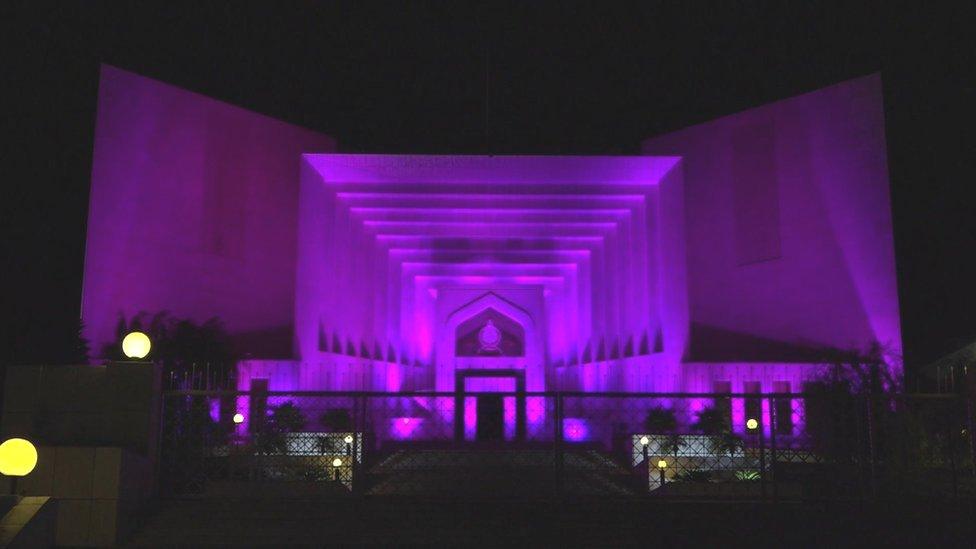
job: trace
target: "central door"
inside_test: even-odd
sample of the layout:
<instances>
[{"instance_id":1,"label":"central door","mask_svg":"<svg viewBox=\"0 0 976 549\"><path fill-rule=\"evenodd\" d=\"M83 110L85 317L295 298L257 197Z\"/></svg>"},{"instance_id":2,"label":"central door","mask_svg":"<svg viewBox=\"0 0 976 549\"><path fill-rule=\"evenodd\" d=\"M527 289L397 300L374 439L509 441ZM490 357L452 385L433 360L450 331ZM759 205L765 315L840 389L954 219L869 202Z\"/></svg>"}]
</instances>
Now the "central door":
<instances>
[{"instance_id":1,"label":"central door","mask_svg":"<svg viewBox=\"0 0 976 549\"><path fill-rule=\"evenodd\" d=\"M511 439L521 441L525 439L526 431L526 403L524 371L512 369L464 369L456 370L454 409L454 428L455 440L500 441ZM493 387L469 388L466 383L467 379L478 378L508 378L514 381L514 389ZM506 425L506 406L509 407L508 425ZM510 417L513 410L515 417Z\"/></svg>"},{"instance_id":2,"label":"central door","mask_svg":"<svg viewBox=\"0 0 976 549\"><path fill-rule=\"evenodd\" d=\"M476 440L481 441L500 441L504 439L504 414L503 397L499 394L480 394L477 397L476 414L477 412L476 433Z\"/></svg>"}]
</instances>

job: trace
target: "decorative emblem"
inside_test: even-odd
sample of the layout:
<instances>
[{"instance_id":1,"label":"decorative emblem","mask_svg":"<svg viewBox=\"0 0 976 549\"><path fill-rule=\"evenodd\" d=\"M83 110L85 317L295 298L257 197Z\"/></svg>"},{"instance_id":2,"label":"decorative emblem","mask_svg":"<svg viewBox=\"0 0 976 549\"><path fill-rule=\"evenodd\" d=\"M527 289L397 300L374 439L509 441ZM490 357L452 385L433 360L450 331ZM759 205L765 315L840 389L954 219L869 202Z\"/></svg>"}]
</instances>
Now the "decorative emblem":
<instances>
[{"instance_id":1,"label":"decorative emblem","mask_svg":"<svg viewBox=\"0 0 976 549\"><path fill-rule=\"evenodd\" d=\"M484 327L481 328L478 333L478 338L480 345L479 352L501 352L500 346L502 338L500 330L494 326L493 322L490 318Z\"/></svg>"}]
</instances>

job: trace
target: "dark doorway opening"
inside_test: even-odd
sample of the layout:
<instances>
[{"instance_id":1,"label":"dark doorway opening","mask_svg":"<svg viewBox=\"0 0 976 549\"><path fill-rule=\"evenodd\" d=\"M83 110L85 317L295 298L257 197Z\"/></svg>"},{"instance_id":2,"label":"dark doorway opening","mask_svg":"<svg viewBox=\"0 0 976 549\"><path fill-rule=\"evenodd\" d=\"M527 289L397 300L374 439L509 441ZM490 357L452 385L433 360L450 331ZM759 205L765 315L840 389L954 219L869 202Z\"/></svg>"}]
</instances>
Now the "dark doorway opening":
<instances>
[{"instance_id":1,"label":"dark doorway opening","mask_svg":"<svg viewBox=\"0 0 976 549\"><path fill-rule=\"evenodd\" d=\"M503 399L502 395L496 394L479 394L477 397L476 414L477 412L476 435L477 441L500 441L504 439L503 403Z\"/></svg>"},{"instance_id":2,"label":"dark doorway opening","mask_svg":"<svg viewBox=\"0 0 976 549\"><path fill-rule=\"evenodd\" d=\"M454 418L455 441L465 441L465 425L464 412L466 399L474 398L476 418L474 440L505 440L505 430L504 409L506 398L510 399L514 398L515 413L514 424L514 441L524 441L526 433L526 413L525 374L523 370L507 369L465 369L456 371ZM467 378L510 378L515 380L515 393L502 391L496 392L467 392L465 382Z\"/></svg>"}]
</instances>

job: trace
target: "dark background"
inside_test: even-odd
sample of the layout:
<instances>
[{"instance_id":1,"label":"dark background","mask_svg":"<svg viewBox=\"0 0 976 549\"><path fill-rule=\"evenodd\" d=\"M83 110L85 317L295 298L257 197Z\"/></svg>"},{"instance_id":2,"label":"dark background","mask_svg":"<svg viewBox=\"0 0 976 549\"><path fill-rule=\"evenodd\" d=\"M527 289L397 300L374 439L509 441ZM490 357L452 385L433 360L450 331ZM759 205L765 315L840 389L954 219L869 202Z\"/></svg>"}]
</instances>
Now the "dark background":
<instances>
[{"instance_id":1,"label":"dark background","mask_svg":"<svg viewBox=\"0 0 976 549\"><path fill-rule=\"evenodd\" d=\"M925 363L976 339L976 205L970 196L976 159L971 106L974 99L974 21L965 8L923 2L914 7L887 2L828 5L808 2L652 2L602 5L525 3L472 5L454 3L196 2L1 2L0 7L0 89L3 93L0 217L3 233L0 363L67 360L78 318L99 62L105 62L334 136L343 150L360 152L467 153L635 154L641 139L879 70L883 76L904 343L908 366Z\"/></svg>"}]
</instances>

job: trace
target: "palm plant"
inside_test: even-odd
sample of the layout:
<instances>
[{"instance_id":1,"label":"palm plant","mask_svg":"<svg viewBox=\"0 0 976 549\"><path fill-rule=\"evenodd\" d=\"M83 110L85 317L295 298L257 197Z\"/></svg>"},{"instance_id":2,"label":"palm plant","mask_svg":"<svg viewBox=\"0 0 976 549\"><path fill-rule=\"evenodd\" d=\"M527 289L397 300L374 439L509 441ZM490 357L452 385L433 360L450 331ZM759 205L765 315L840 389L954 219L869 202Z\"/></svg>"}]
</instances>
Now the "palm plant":
<instances>
[{"instance_id":1,"label":"palm plant","mask_svg":"<svg viewBox=\"0 0 976 549\"><path fill-rule=\"evenodd\" d=\"M730 423L728 415L715 407L711 407L699 411L696 416L696 420L692 427L696 430L708 435L717 435L730 430Z\"/></svg>"},{"instance_id":2,"label":"palm plant","mask_svg":"<svg viewBox=\"0 0 976 549\"><path fill-rule=\"evenodd\" d=\"M654 435L665 435L660 445L660 452L667 453L676 456L685 443L682 438L677 432L677 422L675 414L673 410L661 407L656 407L649 410L645 419L644 426L648 433Z\"/></svg>"},{"instance_id":3,"label":"palm plant","mask_svg":"<svg viewBox=\"0 0 976 549\"><path fill-rule=\"evenodd\" d=\"M731 458L740 450L744 447L743 441L741 437L729 431L710 438L710 443L713 451L718 454L728 454Z\"/></svg>"},{"instance_id":4,"label":"palm plant","mask_svg":"<svg viewBox=\"0 0 976 549\"><path fill-rule=\"evenodd\" d=\"M648 411L645 419L644 426L649 434L666 434L671 433L675 430L677 423L673 410L668 409L661 407L655 407Z\"/></svg>"},{"instance_id":5,"label":"palm plant","mask_svg":"<svg viewBox=\"0 0 976 549\"><path fill-rule=\"evenodd\" d=\"M718 454L727 454L731 457L743 447L742 439L731 431L731 423L728 414L712 406L698 412L696 420L692 427L708 436L712 451Z\"/></svg>"},{"instance_id":6,"label":"palm plant","mask_svg":"<svg viewBox=\"0 0 976 549\"><path fill-rule=\"evenodd\" d=\"M284 454L287 450L287 439L286 434L301 431L304 427L306 422L302 412L291 400L273 408L259 431L255 436L255 445L260 453L271 454Z\"/></svg>"}]
</instances>

